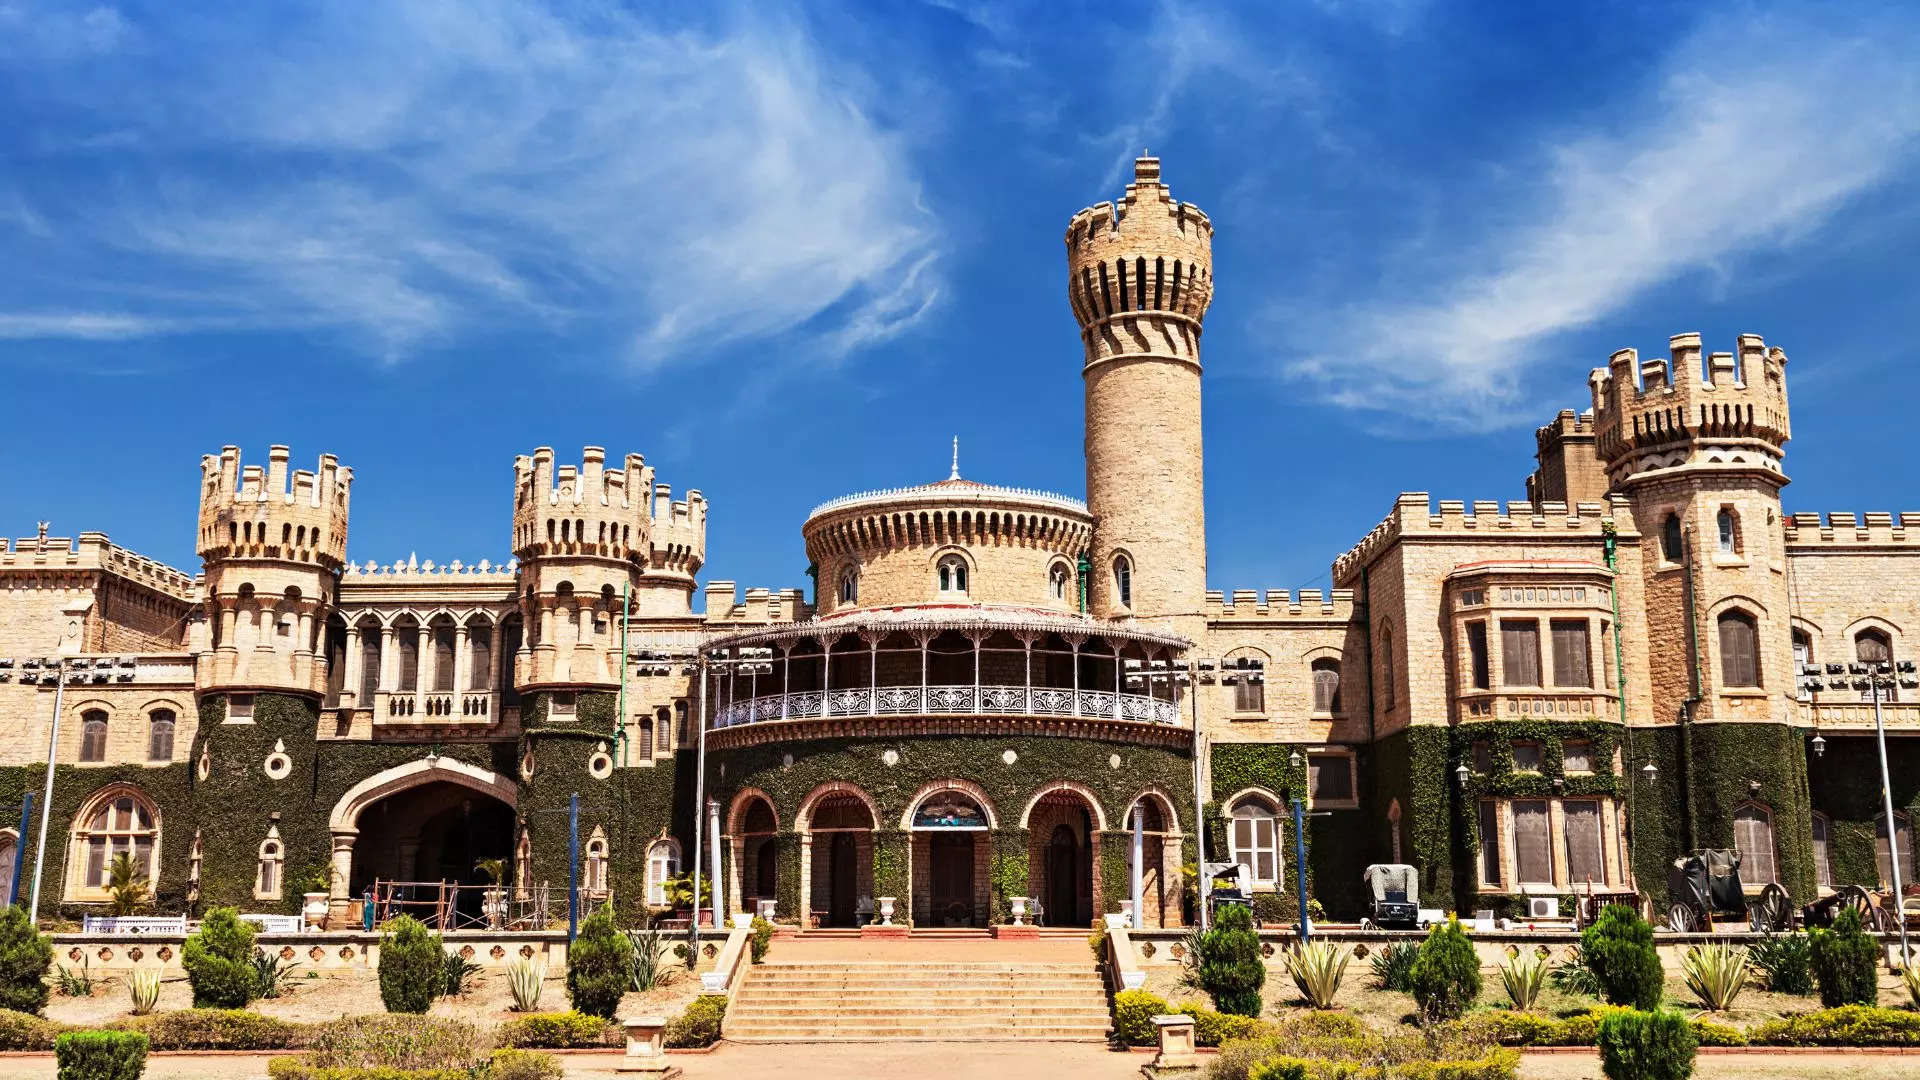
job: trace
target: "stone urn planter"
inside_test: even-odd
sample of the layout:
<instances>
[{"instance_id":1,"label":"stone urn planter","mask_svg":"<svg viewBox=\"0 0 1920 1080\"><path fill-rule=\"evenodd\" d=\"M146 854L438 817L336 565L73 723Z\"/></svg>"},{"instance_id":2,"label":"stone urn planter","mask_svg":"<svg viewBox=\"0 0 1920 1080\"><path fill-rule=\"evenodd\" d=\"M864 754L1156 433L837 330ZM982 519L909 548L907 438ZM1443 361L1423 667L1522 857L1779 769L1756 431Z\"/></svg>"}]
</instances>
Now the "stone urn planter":
<instances>
[{"instance_id":1,"label":"stone urn planter","mask_svg":"<svg viewBox=\"0 0 1920 1080\"><path fill-rule=\"evenodd\" d=\"M884 896L878 898L881 921L881 925L889 926L893 925L892 919L894 914L896 897Z\"/></svg>"},{"instance_id":2,"label":"stone urn planter","mask_svg":"<svg viewBox=\"0 0 1920 1080\"><path fill-rule=\"evenodd\" d=\"M329 892L320 891L303 893L302 915L310 928L324 928L329 913L331 897Z\"/></svg>"},{"instance_id":3,"label":"stone urn planter","mask_svg":"<svg viewBox=\"0 0 1920 1080\"><path fill-rule=\"evenodd\" d=\"M1020 896L1009 897L1011 919L1014 926L1025 926L1026 924L1028 898Z\"/></svg>"},{"instance_id":4,"label":"stone urn planter","mask_svg":"<svg viewBox=\"0 0 1920 1080\"><path fill-rule=\"evenodd\" d=\"M499 930L505 926L507 911L507 891L503 888L488 888L483 893L483 912L489 929Z\"/></svg>"}]
</instances>

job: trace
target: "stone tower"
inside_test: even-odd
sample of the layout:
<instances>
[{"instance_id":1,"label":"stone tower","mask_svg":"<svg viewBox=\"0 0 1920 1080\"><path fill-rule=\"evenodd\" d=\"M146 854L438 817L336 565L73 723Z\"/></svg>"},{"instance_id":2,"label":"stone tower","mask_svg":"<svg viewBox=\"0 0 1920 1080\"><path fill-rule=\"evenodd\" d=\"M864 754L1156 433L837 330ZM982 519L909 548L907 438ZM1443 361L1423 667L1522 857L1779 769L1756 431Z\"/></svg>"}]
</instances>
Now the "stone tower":
<instances>
[{"instance_id":1,"label":"stone tower","mask_svg":"<svg viewBox=\"0 0 1920 1080\"><path fill-rule=\"evenodd\" d=\"M240 449L227 445L218 456L204 455L197 548L204 565L204 600L209 649L201 654L198 682L202 692L273 691L317 697L325 693L324 619L333 599L345 552L352 469L339 466L333 454L320 456L318 472L298 470L289 477L289 449L283 445L270 447L268 466L242 465Z\"/></svg>"},{"instance_id":2,"label":"stone tower","mask_svg":"<svg viewBox=\"0 0 1920 1080\"><path fill-rule=\"evenodd\" d=\"M1090 608L1097 617L1154 619L1189 625L1190 637L1199 638L1206 585L1199 337L1212 294L1210 220L1196 205L1176 201L1161 179L1159 159L1143 156L1134 162L1134 176L1119 203L1102 203L1073 215L1066 233L1070 302L1081 329L1084 349L1086 486L1089 509L1096 521L1091 557Z\"/></svg>"},{"instance_id":3,"label":"stone tower","mask_svg":"<svg viewBox=\"0 0 1920 1080\"><path fill-rule=\"evenodd\" d=\"M525 635L516 664L516 680L522 690L565 688L608 689L619 684L618 650L623 588L632 587L634 610L642 609L641 595L650 593L642 579L654 560L653 471L639 454L627 454L624 469L606 469L604 448L585 447L581 466L555 466L552 448L540 447L530 456L517 456L513 552L519 560ZM683 599L690 595L702 545L681 537L663 560L661 585ZM679 522L695 515L682 504L669 505L666 532L685 532ZM697 493L689 493L697 508L703 536L704 506Z\"/></svg>"}]
</instances>

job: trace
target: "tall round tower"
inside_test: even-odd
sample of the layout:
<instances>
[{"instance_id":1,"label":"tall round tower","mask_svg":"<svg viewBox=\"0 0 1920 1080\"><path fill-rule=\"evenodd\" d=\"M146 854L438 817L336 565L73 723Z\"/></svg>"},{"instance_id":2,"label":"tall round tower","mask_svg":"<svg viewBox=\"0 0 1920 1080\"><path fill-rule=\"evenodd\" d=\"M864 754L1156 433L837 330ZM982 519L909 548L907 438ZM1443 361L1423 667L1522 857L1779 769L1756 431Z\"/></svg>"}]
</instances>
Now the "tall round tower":
<instances>
[{"instance_id":1,"label":"tall round tower","mask_svg":"<svg viewBox=\"0 0 1920 1080\"><path fill-rule=\"evenodd\" d=\"M1070 301L1081 328L1084 348L1086 489L1089 509L1095 519L1091 557L1090 606L1096 616L1107 618L1201 619L1206 587L1200 345L1203 320L1211 299L1211 222L1196 205L1175 201L1160 176L1159 159L1144 156L1135 160L1134 177L1118 204L1104 202L1073 215L1066 233Z\"/></svg>"}]
</instances>

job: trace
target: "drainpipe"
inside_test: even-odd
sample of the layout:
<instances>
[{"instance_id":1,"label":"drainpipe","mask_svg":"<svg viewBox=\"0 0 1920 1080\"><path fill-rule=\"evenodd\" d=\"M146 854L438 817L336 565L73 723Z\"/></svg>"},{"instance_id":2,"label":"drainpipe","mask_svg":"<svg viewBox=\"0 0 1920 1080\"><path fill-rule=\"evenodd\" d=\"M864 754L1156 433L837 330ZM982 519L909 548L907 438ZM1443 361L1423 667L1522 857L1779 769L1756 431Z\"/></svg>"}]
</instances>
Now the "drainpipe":
<instances>
[{"instance_id":1,"label":"drainpipe","mask_svg":"<svg viewBox=\"0 0 1920 1080\"><path fill-rule=\"evenodd\" d=\"M1603 526L1603 547L1606 566L1613 577L1611 596L1615 686L1623 745L1628 745L1628 720L1620 611L1618 593L1617 532L1614 524L1609 520ZM1630 763L1631 753L1623 754L1623 779L1626 790L1628 827L1625 875L1630 884L1636 881L1635 859L1638 831L1634 810L1634 774Z\"/></svg>"},{"instance_id":2,"label":"drainpipe","mask_svg":"<svg viewBox=\"0 0 1920 1080\"><path fill-rule=\"evenodd\" d=\"M1089 606L1088 597L1090 576L1092 567L1087 553L1083 551L1079 555L1076 566L1078 581L1079 605L1079 613L1083 615L1087 614Z\"/></svg>"},{"instance_id":3,"label":"drainpipe","mask_svg":"<svg viewBox=\"0 0 1920 1080\"><path fill-rule=\"evenodd\" d=\"M624 769L630 764L630 745L627 738L627 728L629 721L627 705L627 687L629 662L628 639L630 616L630 600L631 580L623 583L622 596L622 617L620 637L620 677L616 734L616 750Z\"/></svg>"},{"instance_id":4,"label":"drainpipe","mask_svg":"<svg viewBox=\"0 0 1920 1080\"><path fill-rule=\"evenodd\" d=\"M1696 621L1694 581L1691 548L1687 535L1682 535L1682 551L1683 581L1689 663L1690 695L1682 704L1680 715L1679 762L1682 817L1687 850L1691 853L1697 846L1690 779L1691 765L1691 725L1694 712L1702 698L1700 679L1698 634Z\"/></svg>"}]
</instances>

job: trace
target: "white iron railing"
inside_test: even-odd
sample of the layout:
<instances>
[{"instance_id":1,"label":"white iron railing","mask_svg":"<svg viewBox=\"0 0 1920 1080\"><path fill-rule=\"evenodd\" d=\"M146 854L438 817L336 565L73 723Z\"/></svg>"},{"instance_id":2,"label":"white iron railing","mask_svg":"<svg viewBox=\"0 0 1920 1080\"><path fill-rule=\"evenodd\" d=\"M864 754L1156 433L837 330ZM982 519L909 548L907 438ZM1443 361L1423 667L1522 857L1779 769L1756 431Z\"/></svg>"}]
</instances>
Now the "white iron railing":
<instances>
[{"instance_id":1,"label":"white iron railing","mask_svg":"<svg viewBox=\"0 0 1920 1080\"><path fill-rule=\"evenodd\" d=\"M734 701L718 709L715 727L729 727L767 721L840 717L920 715L1008 715L1055 716L1172 724L1180 722L1180 704L1145 695L1092 690L997 685L908 686L811 691L766 695Z\"/></svg>"}]
</instances>

